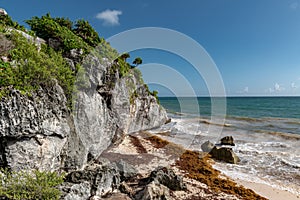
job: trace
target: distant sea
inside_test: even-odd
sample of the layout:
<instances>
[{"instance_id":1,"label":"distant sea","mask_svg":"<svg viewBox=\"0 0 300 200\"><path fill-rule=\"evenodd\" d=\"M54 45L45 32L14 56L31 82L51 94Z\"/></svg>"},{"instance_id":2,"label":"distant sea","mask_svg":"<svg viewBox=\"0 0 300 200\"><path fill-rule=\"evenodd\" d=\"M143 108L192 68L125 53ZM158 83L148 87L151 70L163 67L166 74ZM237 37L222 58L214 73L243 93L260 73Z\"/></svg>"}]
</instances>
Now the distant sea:
<instances>
[{"instance_id":1,"label":"distant sea","mask_svg":"<svg viewBox=\"0 0 300 200\"><path fill-rule=\"evenodd\" d=\"M171 119L171 123L167 124L160 128L152 131L153 133L166 132L170 132L171 136L163 136L176 143L179 143L190 149L197 150L201 150L200 145L208 140L216 142L224 136L230 135L234 137L236 145L234 150L242 161L236 165L217 162L214 166L228 176L237 179L268 184L277 188L287 190L296 194L300 195L300 97L230 97L226 99L226 113L225 124L227 125L211 123L211 98L207 97L190 98L162 97L159 99L162 106L167 110L168 114ZM215 135L213 130L220 130L221 127L221 132ZM224 101L218 98L216 101Z\"/></svg>"}]
</instances>

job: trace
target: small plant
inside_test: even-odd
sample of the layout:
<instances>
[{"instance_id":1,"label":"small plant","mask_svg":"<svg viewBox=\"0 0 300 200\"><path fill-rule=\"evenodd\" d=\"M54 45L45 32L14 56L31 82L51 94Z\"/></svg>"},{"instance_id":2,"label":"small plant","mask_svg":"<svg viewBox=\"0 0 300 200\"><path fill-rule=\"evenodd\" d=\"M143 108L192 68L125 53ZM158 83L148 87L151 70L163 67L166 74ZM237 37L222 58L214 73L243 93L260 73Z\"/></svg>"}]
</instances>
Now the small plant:
<instances>
[{"instance_id":1,"label":"small plant","mask_svg":"<svg viewBox=\"0 0 300 200\"><path fill-rule=\"evenodd\" d=\"M10 199L18 200L29 199L41 199L46 200L59 199L62 193L56 187L63 183L64 175L60 175L55 172L45 172L34 170L36 171L27 171L11 172L7 170L1 170L0 177L0 198L2 197Z\"/></svg>"},{"instance_id":2,"label":"small plant","mask_svg":"<svg viewBox=\"0 0 300 200\"><path fill-rule=\"evenodd\" d=\"M156 98L158 105L160 103L159 100L158 95L158 91L155 90L152 92L149 93Z\"/></svg>"}]
</instances>

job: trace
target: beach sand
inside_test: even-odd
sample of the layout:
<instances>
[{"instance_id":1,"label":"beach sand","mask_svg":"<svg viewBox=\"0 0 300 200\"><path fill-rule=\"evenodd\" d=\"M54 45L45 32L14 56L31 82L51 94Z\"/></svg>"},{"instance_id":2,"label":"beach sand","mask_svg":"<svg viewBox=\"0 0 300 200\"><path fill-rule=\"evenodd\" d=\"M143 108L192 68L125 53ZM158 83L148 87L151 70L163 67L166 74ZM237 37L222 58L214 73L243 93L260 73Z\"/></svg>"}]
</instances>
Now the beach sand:
<instances>
[{"instance_id":1,"label":"beach sand","mask_svg":"<svg viewBox=\"0 0 300 200\"><path fill-rule=\"evenodd\" d=\"M300 196L298 196L288 191L277 189L265 184L251 182L240 180L235 180L238 184L242 185L247 188L251 189L260 195L271 200L300 200Z\"/></svg>"}]
</instances>

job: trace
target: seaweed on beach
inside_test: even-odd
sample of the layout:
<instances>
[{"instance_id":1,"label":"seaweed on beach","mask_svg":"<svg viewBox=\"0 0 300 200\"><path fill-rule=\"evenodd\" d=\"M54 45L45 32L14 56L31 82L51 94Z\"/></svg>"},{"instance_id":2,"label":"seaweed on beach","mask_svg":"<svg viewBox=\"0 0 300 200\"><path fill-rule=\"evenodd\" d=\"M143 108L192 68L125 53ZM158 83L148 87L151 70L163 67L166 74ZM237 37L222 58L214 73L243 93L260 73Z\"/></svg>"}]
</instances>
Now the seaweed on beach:
<instances>
[{"instance_id":1,"label":"seaweed on beach","mask_svg":"<svg viewBox=\"0 0 300 200\"><path fill-rule=\"evenodd\" d=\"M207 185L211 189L215 192L223 192L227 194L237 195L244 199L249 199L266 200L266 198L260 196L254 192L254 191L238 185L238 184L227 178L221 178L220 175L221 173L213 168L209 162L209 156L203 155L198 152L188 150L183 153L178 161L176 161L176 165L182 170L186 172L186 176L201 182Z\"/></svg>"}]
</instances>

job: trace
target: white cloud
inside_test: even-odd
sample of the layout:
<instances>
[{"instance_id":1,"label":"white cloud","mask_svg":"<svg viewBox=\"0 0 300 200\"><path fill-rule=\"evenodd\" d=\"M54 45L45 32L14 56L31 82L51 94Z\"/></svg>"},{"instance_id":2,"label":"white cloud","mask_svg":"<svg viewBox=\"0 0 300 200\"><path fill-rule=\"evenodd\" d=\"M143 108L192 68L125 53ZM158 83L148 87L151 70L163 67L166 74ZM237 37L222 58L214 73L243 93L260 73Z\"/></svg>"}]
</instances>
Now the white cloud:
<instances>
[{"instance_id":1,"label":"white cloud","mask_svg":"<svg viewBox=\"0 0 300 200\"><path fill-rule=\"evenodd\" d=\"M291 84L291 88L294 89L298 88L298 87L293 81Z\"/></svg>"},{"instance_id":2,"label":"white cloud","mask_svg":"<svg viewBox=\"0 0 300 200\"><path fill-rule=\"evenodd\" d=\"M277 83L275 83L274 87L274 91L279 92L285 90L285 88L284 88L280 85Z\"/></svg>"},{"instance_id":3,"label":"white cloud","mask_svg":"<svg viewBox=\"0 0 300 200\"><path fill-rule=\"evenodd\" d=\"M249 91L249 87L245 87L244 89L244 93L248 93Z\"/></svg>"},{"instance_id":4,"label":"white cloud","mask_svg":"<svg viewBox=\"0 0 300 200\"><path fill-rule=\"evenodd\" d=\"M108 9L104 11L97 14L96 17L98 19L103 21L103 25L110 26L115 26L120 24L119 21L119 15L122 15L122 11L118 10L112 10Z\"/></svg>"},{"instance_id":5,"label":"white cloud","mask_svg":"<svg viewBox=\"0 0 300 200\"><path fill-rule=\"evenodd\" d=\"M299 3L298 2L295 2L291 3L289 7L293 10L295 10L299 7Z\"/></svg>"}]
</instances>

